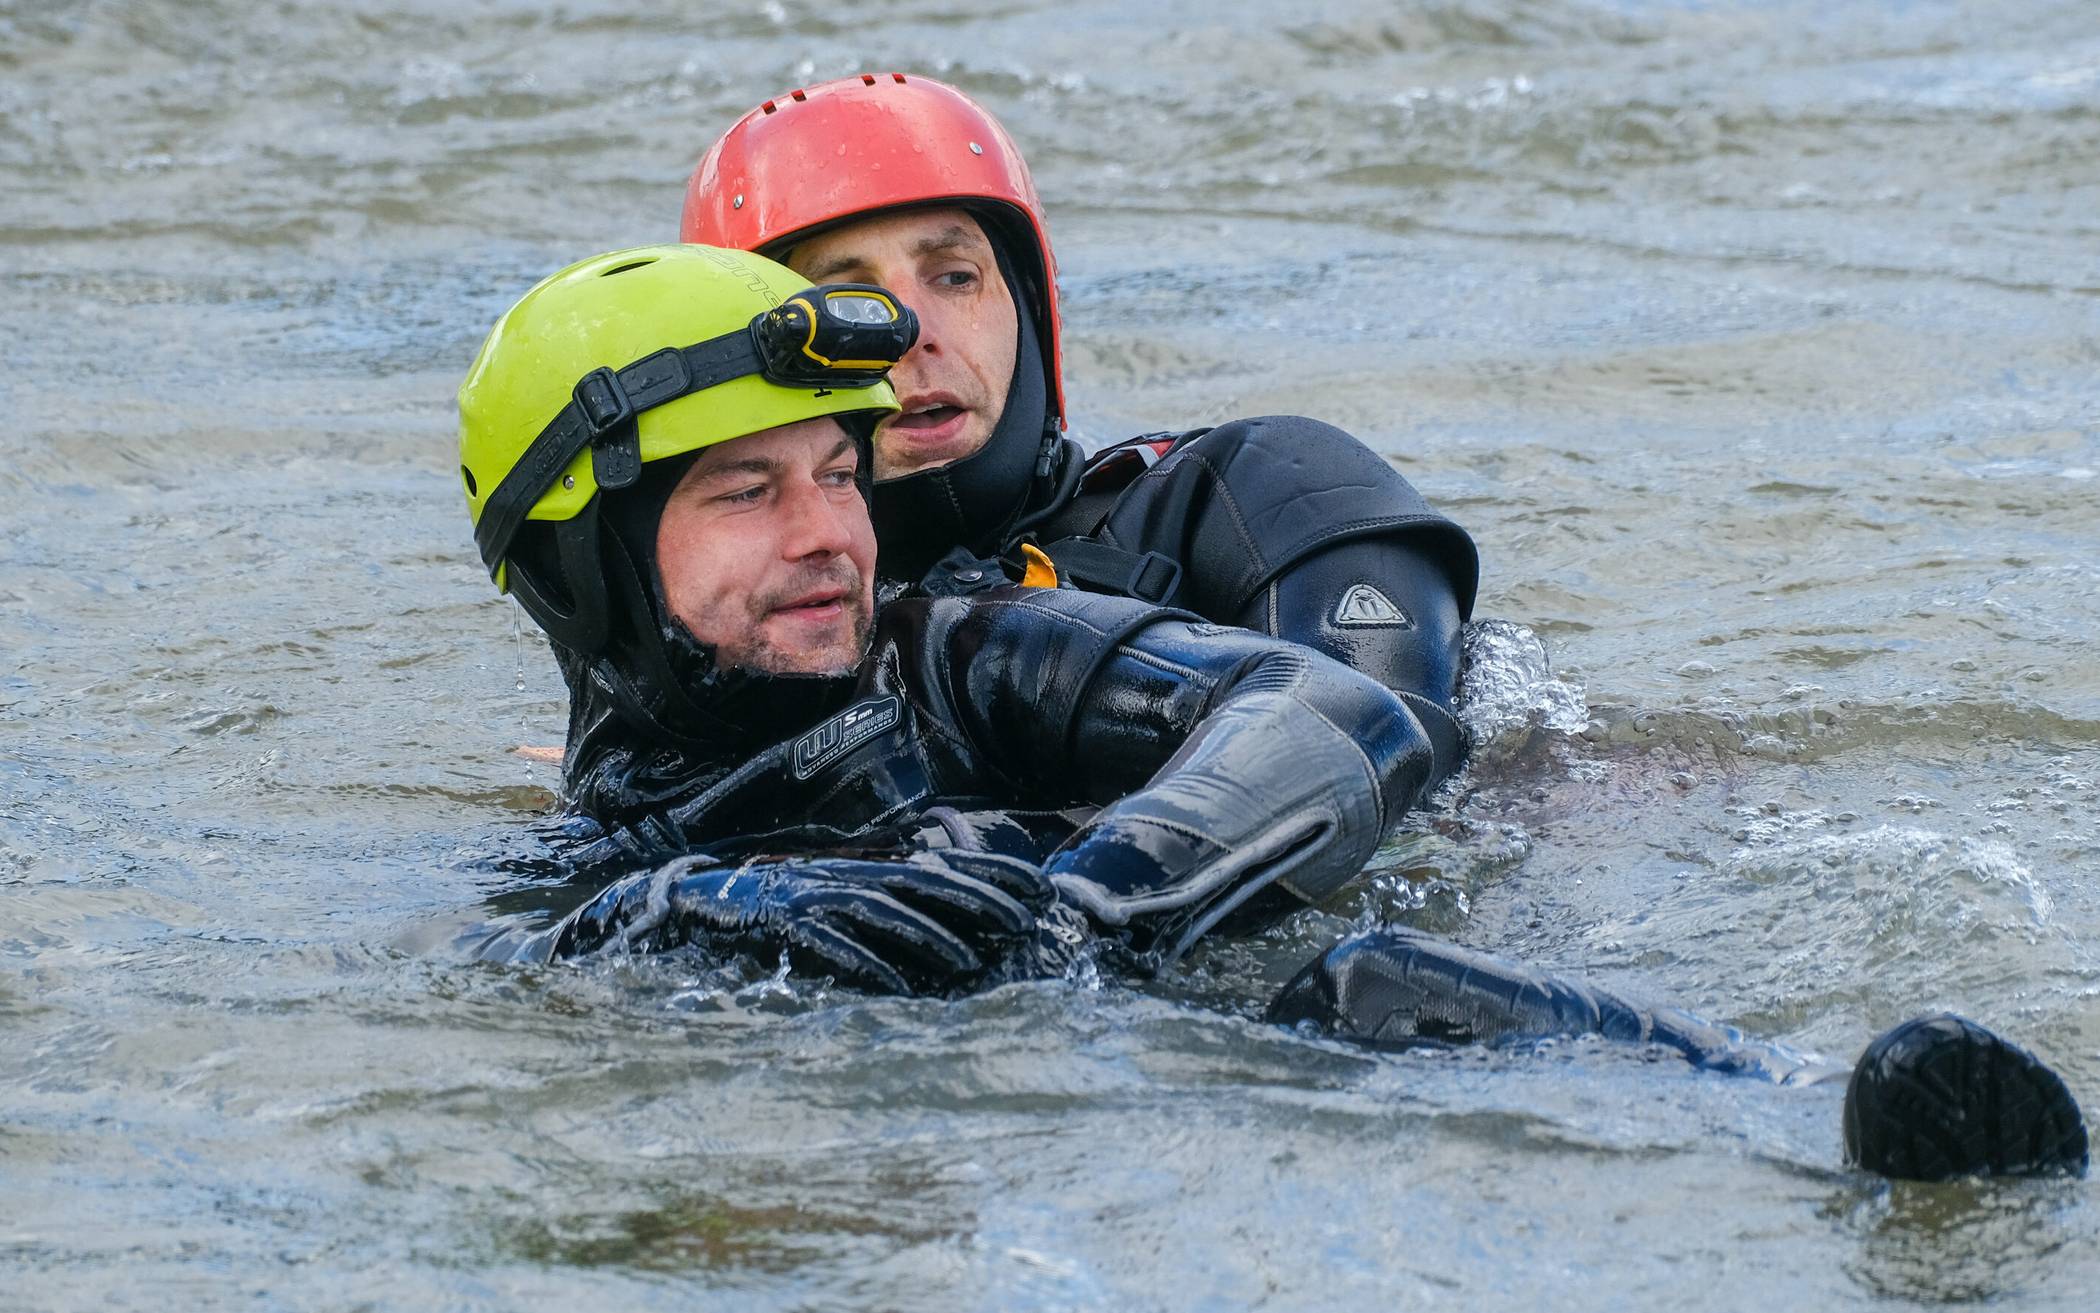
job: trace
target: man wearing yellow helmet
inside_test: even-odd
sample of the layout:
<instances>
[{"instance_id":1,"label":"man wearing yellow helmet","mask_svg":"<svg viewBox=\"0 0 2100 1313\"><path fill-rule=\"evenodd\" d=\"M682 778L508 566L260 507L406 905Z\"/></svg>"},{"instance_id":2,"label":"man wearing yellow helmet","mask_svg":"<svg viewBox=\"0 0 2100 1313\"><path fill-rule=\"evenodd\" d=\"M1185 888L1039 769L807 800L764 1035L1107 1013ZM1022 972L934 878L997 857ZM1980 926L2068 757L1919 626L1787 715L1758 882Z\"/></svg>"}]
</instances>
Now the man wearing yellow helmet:
<instances>
[{"instance_id":1,"label":"man wearing yellow helmet","mask_svg":"<svg viewBox=\"0 0 2100 1313\"><path fill-rule=\"evenodd\" d=\"M581 806L597 814L653 794L650 763L696 749L738 751L768 742L776 704L822 696L859 662L871 618L874 547L865 516L866 447L875 419L896 404L881 374L888 361L832 371L797 349L809 319L868 304L896 320L887 327L828 323L834 333L904 332L910 317L875 288L792 301L808 284L760 259L699 248L626 251L578 263L541 282L497 325L461 387L461 472L483 557L500 589L513 593L552 640L572 693L567 775ZM806 371L809 386L782 387L768 371ZM754 327L754 309L771 313L764 338Z\"/></svg>"},{"instance_id":2,"label":"man wearing yellow helmet","mask_svg":"<svg viewBox=\"0 0 2100 1313\"><path fill-rule=\"evenodd\" d=\"M570 803L609 831L585 859L648 865L684 855L668 886L618 890L537 944L535 951L572 952L616 932L783 946L825 972L884 988L956 988L1019 948L1038 949L1037 916L1057 903L1069 939L1106 935L1146 968L1170 961L1227 913L1270 914L1320 899L1357 874L1383 835L1432 780L1437 752L1413 711L1378 683L1294 644L1209 625L1140 601L1045 587L892 603L869 629L873 539L866 502L870 430L897 405L883 374L913 342L913 317L878 287L810 284L761 257L700 247L654 247L594 257L542 281L496 324L460 390L462 474L485 566L551 636L573 694L565 777ZM767 863L762 877L709 864L733 856L808 852L847 843L911 855L909 862L823 856Z\"/></svg>"}]
</instances>

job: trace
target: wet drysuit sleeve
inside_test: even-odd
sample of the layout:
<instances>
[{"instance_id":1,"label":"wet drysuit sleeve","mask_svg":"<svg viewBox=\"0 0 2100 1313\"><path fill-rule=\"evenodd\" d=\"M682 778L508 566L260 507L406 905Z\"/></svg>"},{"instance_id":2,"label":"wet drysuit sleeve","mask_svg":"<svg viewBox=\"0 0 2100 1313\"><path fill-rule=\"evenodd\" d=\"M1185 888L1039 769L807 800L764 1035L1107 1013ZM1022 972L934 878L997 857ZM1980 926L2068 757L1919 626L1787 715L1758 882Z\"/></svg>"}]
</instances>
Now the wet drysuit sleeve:
<instances>
[{"instance_id":1,"label":"wet drysuit sleeve","mask_svg":"<svg viewBox=\"0 0 2100 1313\"><path fill-rule=\"evenodd\" d=\"M1436 757L1430 737L1408 705L1375 681L1309 649L1242 630L1188 621L1117 598L1033 589L973 609L950 645L959 659L948 675L963 727L987 764L1005 773L1024 793L1099 803L1103 808L1049 856L1044 868L1064 901L1128 945L1143 966L1162 967L1229 913L1279 910L1322 900L1358 873L1384 835L1431 782Z\"/></svg>"},{"instance_id":2,"label":"wet drysuit sleeve","mask_svg":"<svg viewBox=\"0 0 2100 1313\"><path fill-rule=\"evenodd\" d=\"M1783 1084L1806 1084L1842 1076L1847 1071L1774 1043L1750 1039L1734 1028L1716 1025L1677 1008L1650 1008L1576 978L1551 974L1407 927L1387 926L1345 937L1301 970L1270 1004L1267 1019L1363 1043L1395 1047L1499 1042L1592 1034L1616 1041L1666 1046L1701 1068L1762 1076Z\"/></svg>"}]
</instances>

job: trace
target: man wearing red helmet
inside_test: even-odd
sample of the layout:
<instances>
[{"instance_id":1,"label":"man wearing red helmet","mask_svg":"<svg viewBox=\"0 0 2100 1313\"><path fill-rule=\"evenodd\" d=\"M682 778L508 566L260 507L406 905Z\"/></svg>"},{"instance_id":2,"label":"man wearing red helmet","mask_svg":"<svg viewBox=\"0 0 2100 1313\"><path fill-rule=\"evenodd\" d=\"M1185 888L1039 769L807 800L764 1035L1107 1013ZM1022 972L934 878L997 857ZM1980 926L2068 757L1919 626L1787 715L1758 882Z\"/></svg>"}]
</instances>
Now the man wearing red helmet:
<instances>
[{"instance_id":1,"label":"man wearing red helmet","mask_svg":"<svg viewBox=\"0 0 2100 1313\"><path fill-rule=\"evenodd\" d=\"M680 239L765 252L808 277L876 283L890 289L919 313L921 340L890 374L904 411L877 429L874 513L882 572L893 583L949 594L1006 580L991 557L1019 566L1018 545L1036 544L1066 582L1188 609L1204 618L1298 641L1365 672L1399 693L1431 733L1439 778L1456 767L1463 739L1453 714L1460 627L1471 611L1479 566L1470 537L1432 509L1388 462L1342 431L1303 417L1263 417L1121 443L1090 459L1065 434L1056 267L1039 200L1019 151L996 119L957 90L929 78L872 73L797 90L750 111L708 150L689 183Z\"/></svg>"}]
</instances>

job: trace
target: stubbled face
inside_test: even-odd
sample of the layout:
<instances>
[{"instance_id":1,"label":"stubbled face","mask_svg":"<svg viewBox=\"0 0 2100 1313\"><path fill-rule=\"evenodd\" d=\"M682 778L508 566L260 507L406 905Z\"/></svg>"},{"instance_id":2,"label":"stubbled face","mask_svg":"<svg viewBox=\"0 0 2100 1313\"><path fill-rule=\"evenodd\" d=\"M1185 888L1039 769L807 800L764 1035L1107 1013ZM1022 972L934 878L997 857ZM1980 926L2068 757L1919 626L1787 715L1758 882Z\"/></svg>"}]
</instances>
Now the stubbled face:
<instances>
[{"instance_id":1,"label":"stubbled face","mask_svg":"<svg viewBox=\"0 0 2100 1313\"><path fill-rule=\"evenodd\" d=\"M914 310L922 326L917 343L889 374L903 411L882 423L876 435L876 478L887 479L942 465L972 454L985 445L1003 412L1015 365L1018 337L1016 309L989 240L975 218L962 209L925 209L878 215L833 229L795 246L785 263L814 282L863 282L885 287Z\"/></svg>"},{"instance_id":2,"label":"stubbled face","mask_svg":"<svg viewBox=\"0 0 2100 1313\"><path fill-rule=\"evenodd\" d=\"M833 418L819 418L757 432L704 450L673 491L659 521L656 544L666 603L698 641L713 646L721 666L770 673L841 673L856 666L868 648L876 538L858 486L859 449Z\"/></svg>"}]
</instances>

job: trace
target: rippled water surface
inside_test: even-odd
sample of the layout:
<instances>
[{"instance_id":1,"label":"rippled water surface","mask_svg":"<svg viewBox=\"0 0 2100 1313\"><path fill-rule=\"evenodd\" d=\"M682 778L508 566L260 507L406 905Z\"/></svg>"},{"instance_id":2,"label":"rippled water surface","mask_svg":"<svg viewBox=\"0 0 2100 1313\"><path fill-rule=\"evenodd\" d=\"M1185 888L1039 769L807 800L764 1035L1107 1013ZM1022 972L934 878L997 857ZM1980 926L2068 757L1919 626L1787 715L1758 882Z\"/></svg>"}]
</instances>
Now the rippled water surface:
<instances>
[{"instance_id":1,"label":"rippled water surface","mask_svg":"<svg viewBox=\"0 0 2100 1313\"><path fill-rule=\"evenodd\" d=\"M1582 1043L1523 1053L1374 1056L1258 1025L1264 996L1350 921L1399 918L1842 1058L1913 1011L1955 1007L2039 1050L2100 1106L2100 564L2093 513L2100 462L2100 28L2088 3L1467 0L1447 4L718 4L0 2L0 812L0 1308L1010 1308L1819 1307L1960 1302L2084 1309L2100 1279L2100 1217L2086 1182L1889 1187L1839 1169L1838 1092L1733 1081ZM478 573L455 481L451 392L492 317L539 275L587 252L673 236L685 175L708 138L760 97L865 67L937 73L992 105L1032 158L1064 264L1072 392L1090 437L1297 410L1352 426L1476 534L1485 560L1469 776L1395 840L1356 891L1262 939L1215 946L1159 987L1029 985L953 1003L722 988L676 960L534 971L466 965L446 945L459 926L535 898L525 826L552 780L510 749L560 737L559 684L544 648Z\"/></svg>"}]
</instances>

